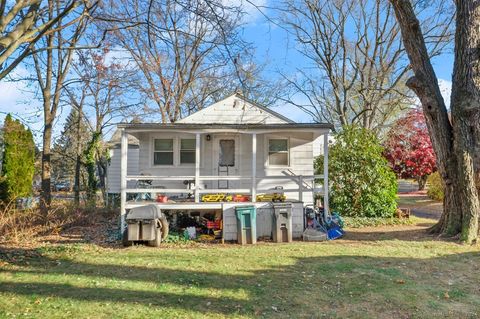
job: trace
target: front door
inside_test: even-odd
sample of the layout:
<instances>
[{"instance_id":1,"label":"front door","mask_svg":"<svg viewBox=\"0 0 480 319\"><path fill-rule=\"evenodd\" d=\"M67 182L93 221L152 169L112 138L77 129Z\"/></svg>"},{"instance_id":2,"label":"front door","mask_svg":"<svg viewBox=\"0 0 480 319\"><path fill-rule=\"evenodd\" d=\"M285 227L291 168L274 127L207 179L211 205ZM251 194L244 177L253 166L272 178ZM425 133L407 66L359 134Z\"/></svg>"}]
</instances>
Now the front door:
<instances>
[{"instance_id":1,"label":"front door","mask_svg":"<svg viewBox=\"0 0 480 319\"><path fill-rule=\"evenodd\" d=\"M219 136L215 136L214 143L213 169L218 176L234 176L238 174L238 144L238 140L235 136L231 135L223 135ZM228 189L237 188L237 181L226 179L218 180L216 187L219 189Z\"/></svg>"}]
</instances>

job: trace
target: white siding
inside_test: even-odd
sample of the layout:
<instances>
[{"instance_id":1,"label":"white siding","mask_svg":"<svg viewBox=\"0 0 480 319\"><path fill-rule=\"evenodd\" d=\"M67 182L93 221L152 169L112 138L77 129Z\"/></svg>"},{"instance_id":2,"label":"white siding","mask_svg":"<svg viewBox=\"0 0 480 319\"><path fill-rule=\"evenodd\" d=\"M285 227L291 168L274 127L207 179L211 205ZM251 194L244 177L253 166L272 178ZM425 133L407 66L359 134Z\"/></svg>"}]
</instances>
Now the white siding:
<instances>
[{"instance_id":1,"label":"white siding","mask_svg":"<svg viewBox=\"0 0 480 319\"><path fill-rule=\"evenodd\" d=\"M120 158L121 152L120 148L115 148L110 150L110 162L107 168L107 193L120 193ZM139 175L139 149L129 147L127 156L128 162L128 168L127 175ZM135 187L135 182L127 182L127 187Z\"/></svg>"},{"instance_id":2,"label":"white siding","mask_svg":"<svg viewBox=\"0 0 480 319\"><path fill-rule=\"evenodd\" d=\"M233 95L191 115L176 122L179 123L197 123L206 124L204 123L241 124L253 123L262 124L275 124L288 123L287 121L263 109L245 101L236 95Z\"/></svg>"}]
</instances>

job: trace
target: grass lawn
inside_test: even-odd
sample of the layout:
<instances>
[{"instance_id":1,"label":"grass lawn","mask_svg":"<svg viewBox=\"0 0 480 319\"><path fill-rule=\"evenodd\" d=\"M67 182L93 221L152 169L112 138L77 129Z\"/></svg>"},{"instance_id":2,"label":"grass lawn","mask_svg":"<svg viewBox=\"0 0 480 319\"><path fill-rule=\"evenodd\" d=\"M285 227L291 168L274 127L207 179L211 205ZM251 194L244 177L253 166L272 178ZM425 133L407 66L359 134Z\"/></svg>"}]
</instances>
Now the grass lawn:
<instances>
[{"instance_id":1,"label":"grass lawn","mask_svg":"<svg viewBox=\"0 0 480 319\"><path fill-rule=\"evenodd\" d=\"M218 245L171 246L158 249L141 246L126 248L105 248L89 244L60 244L34 248L0 248L0 317L71 318L259 318L452 318L480 318L480 248L430 238L424 231L425 224L411 226L352 229L344 239L330 242L281 244L261 243L255 246Z\"/></svg>"}]
</instances>

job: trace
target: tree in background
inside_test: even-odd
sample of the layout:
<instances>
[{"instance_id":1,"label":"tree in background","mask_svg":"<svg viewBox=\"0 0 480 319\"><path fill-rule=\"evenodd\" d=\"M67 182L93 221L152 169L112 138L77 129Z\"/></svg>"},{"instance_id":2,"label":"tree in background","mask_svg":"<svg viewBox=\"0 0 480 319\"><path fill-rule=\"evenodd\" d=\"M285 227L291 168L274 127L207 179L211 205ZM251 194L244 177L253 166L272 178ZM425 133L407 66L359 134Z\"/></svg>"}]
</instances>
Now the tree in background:
<instances>
[{"instance_id":1,"label":"tree in background","mask_svg":"<svg viewBox=\"0 0 480 319\"><path fill-rule=\"evenodd\" d=\"M3 160L0 181L0 197L6 204L19 197L31 196L32 190L32 186L34 173L35 157L35 147L32 134L30 130L25 128L23 124L18 120L13 120L9 113L5 119L3 130Z\"/></svg>"},{"instance_id":2,"label":"tree in background","mask_svg":"<svg viewBox=\"0 0 480 319\"><path fill-rule=\"evenodd\" d=\"M378 131L392 123L411 103L411 94L405 83L410 68L401 39L399 27L395 20L392 4L382 0L347 0L325 1L294 0L281 2L280 9L283 25L288 28L298 45L296 47L306 60L293 76L283 75L290 87L283 98L286 102L293 104L312 116L315 121L332 123L338 127L353 124ZM431 16L423 25L428 26L431 44L429 54L436 55L449 37L449 20L440 14ZM430 10L443 9L444 0L439 0L424 6Z\"/></svg>"},{"instance_id":3,"label":"tree in background","mask_svg":"<svg viewBox=\"0 0 480 319\"><path fill-rule=\"evenodd\" d=\"M131 89L130 82L120 80L132 78L135 69L129 64L112 57L116 53L111 51L109 43L105 42L103 49L88 49L77 52L77 57L72 64L72 76L81 80L78 85L67 88L69 100L81 113L82 119L89 129L89 140L85 143L82 155L88 175L87 190L87 199L90 206L96 206L96 194L99 187L105 197L106 172L109 154L104 139L105 130L116 123L133 115L141 113L137 102L133 102L130 95ZM93 34L88 37L93 38Z\"/></svg>"},{"instance_id":4,"label":"tree in background","mask_svg":"<svg viewBox=\"0 0 480 319\"><path fill-rule=\"evenodd\" d=\"M52 152L52 176L54 180L68 180L74 185L75 201L79 205L79 193L81 186L81 181L86 179L84 166L85 166L84 152L91 135L90 130L83 115L80 115L76 108L73 107L65 122L63 130L60 136L55 142Z\"/></svg>"},{"instance_id":5,"label":"tree in background","mask_svg":"<svg viewBox=\"0 0 480 319\"><path fill-rule=\"evenodd\" d=\"M384 144L385 150L384 154L398 178L413 178L418 182L419 190L424 190L428 176L436 171L436 159L422 110L416 109L410 111L403 117L397 120L394 125L389 131L387 135L387 139Z\"/></svg>"},{"instance_id":6,"label":"tree in background","mask_svg":"<svg viewBox=\"0 0 480 319\"><path fill-rule=\"evenodd\" d=\"M419 21L422 17L409 0L390 0L395 10L395 14L401 30L404 46L407 53L414 76L408 79L406 85L414 91L420 100L437 159L438 169L444 184L444 206L443 213L438 223L432 228L433 232L453 236L459 236L463 242L472 243L478 240L479 233L480 201L480 90L480 78L480 56L477 51L480 40L480 7L477 0L455 1L455 40L452 91L449 114L440 90L437 78L428 53L428 39Z\"/></svg>"},{"instance_id":7,"label":"tree in background","mask_svg":"<svg viewBox=\"0 0 480 319\"><path fill-rule=\"evenodd\" d=\"M47 1L38 0L24 1L14 1L0 0L0 80L7 76L15 67L34 51L35 46L40 39L49 33L52 33L54 29L58 30L68 25L80 15L86 14L90 8L90 4L88 0L56 1L51 0ZM56 9L53 11L48 9L56 3ZM83 7L86 11L78 8Z\"/></svg>"},{"instance_id":8,"label":"tree in background","mask_svg":"<svg viewBox=\"0 0 480 319\"><path fill-rule=\"evenodd\" d=\"M212 96L227 85L237 71L231 66L238 54L246 54L246 44L239 35L242 16L241 7L233 5L225 5L223 1L215 0L191 0L143 1L123 0L114 2L111 14L117 19L125 20L143 17L151 23L133 28L119 29L114 32L119 45L127 51L137 66L138 76L134 84L137 89L145 98L148 104L156 106L151 114L160 114L160 120L165 123L174 122L186 115L212 102Z\"/></svg>"},{"instance_id":9,"label":"tree in background","mask_svg":"<svg viewBox=\"0 0 480 319\"><path fill-rule=\"evenodd\" d=\"M41 176L42 184L41 189L40 208L45 217L51 204L51 154L53 127L57 116L57 112L60 106L62 94L64 93L71 64L77 46L86 29L89 19L88 12L88 8L84 7L78 18L67 27L61 28L56 28L47 34L41 40L36 43L37 50L33 51L32 56L34 64L36 79L41 95L43 110L43 117L44 123L42 141L42 172ZM49 1L48 12L48 16L53 16L60 8L62 2L54 1ZM63 19L59 19L55 26L63 25Z\"/></svg>"},{"instance_id":10,"label":"tree in background","mask_svg":"<svg viewBox=\"0 0 480 319\"><path fill-rule=\"evenodd\" d=\"M363 217L392 217L397 207L396 201L397 183L395 176L383 154L383 148L375 134L370 130L353 126L345 126L341 132L335 135L335 143L330 147L329 168L329 180L331 181L330 200L332 210L338 211L342 216Z\"/></svg>"}]
</instances>

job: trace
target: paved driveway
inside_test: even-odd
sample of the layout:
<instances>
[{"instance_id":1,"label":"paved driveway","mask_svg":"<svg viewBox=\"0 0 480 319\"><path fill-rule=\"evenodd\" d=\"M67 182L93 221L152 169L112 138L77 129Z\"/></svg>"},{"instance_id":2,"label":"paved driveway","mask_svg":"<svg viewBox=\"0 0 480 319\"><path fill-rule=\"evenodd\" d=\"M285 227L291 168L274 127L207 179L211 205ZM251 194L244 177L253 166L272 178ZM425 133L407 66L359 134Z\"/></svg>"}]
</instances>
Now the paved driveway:
<instances>
[{"instance_id":1,"label":"paved driveway","mask_svg":"<svg viewBox=\"0 0 480 319\"><path fill-rule=\"evenodd\" d=\"M418 191L418 186L416 182L405 180L400 180L398 183L398 195L399 197L398 202L400 208L410 208L413 215L418 217L438 220L443 212L443 203L431 199L426 195L426 191Z\"/></svg>"}]
</instances>

